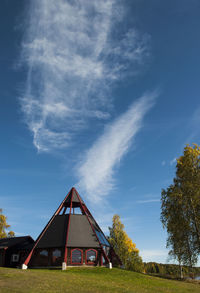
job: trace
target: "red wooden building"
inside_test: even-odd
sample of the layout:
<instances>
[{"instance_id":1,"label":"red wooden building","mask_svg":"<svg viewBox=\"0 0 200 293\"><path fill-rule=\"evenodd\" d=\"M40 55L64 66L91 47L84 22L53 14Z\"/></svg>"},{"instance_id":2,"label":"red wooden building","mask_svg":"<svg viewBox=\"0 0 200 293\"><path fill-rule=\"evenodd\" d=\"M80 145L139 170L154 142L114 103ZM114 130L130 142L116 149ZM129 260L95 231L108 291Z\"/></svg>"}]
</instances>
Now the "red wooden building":
<instances>
[{"instance_id":1,"label":"red wooden building","mask_svg":"<svg viewBox=\"0 0 200 293\"><path fill-rule=\"evenodd\" d=\"M32 249L35 242L34 241L30 236L23 236L21 237L13 237L0 239L0 266L4 267L19 267L29 251Z\"/></svg>"},{"instance_id":2,"label":"red wooden building","mask_svg":"<svg viewBox=\"0 0 200 293\"><path fill-rule=\"evenodd\" d=\"M88 209L83 200L78 193L75 188L72 188L67 195L43 230L35 242L33 247L24 259L22 267L24 270L28 267L61 267L64 269L68 266L102 266L107 265L111 266L111 262L114 266L122 263L116 254L99 226Z\"/></svg>"}]
</instances>

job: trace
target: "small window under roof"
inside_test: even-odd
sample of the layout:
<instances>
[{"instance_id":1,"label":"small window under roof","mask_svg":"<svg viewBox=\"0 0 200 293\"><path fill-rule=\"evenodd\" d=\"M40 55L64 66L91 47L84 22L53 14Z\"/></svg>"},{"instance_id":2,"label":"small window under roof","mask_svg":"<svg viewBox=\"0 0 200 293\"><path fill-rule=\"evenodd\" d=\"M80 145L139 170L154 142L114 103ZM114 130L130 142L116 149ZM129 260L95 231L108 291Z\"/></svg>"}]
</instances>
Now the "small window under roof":
<instances>
[{"instance_id":1,"label":"small window under roof","mask_svg":"<svg viewBox=\"0 0 200 293\"><path fill-rule=\"evenodd\" d=\"M101 244L106 246L110 246L110 244L109 243L105 237L102 232L95 230L96 233L99 240Z\"/></svg>"}]
</instances>

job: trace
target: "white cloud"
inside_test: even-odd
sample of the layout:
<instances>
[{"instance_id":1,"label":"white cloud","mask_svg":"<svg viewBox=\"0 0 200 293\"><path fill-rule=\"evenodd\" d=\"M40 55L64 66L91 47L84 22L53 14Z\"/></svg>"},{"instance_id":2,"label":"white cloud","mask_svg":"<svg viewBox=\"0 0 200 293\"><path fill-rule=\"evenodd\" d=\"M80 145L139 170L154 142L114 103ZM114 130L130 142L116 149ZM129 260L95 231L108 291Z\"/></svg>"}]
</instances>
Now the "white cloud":
<instances>
[{"instance_id":1,"label":"white cloud","mask_svg":"<svg viewBox=\"0 0 200 293\"><path fill-rule=\"evenodd\" d=\"M109 212L107 207L107 209L104 208L103 218L102 215L102 210L100 213L99 209L95 209L95 219L100 227L101 227L102 231L107 235L109 235L109 231L108 227L111 227L112 225L112 220L114 213L111 206L110 208L109 206L110 211Z\"/></svg>"},{"instance_id":2,"label":"white cloud","mask_svg":"<svg viewBox=\"0 0 200 293\"><path fill-rule=\"evenodd\" d=\"M106 127L104 132L87 152L81 164L77 167L77 171L79 178L78 188L79 188L85 192L90 200L101 200L103 196L107 195L110 190L114 188L114 181L113 177L115 168L123 157L128 151L135 136L141 128L142 126L143 119L148 110L152 107L158 94L159 93L155 92L150 94L146 94L137 101L133 103L129 109L117 119Z\"/></svg>"},{"instance_id":3,"label":"white cloud","mask_svg":"<svg viewBox=\"0 0 200 293\"><path fill-rule=\"evenodd\" d=\"M67 0L31 0L30 5L30 13L23 45L22 61L27 64L28 70L25 93L21 99L22 108L25 114L27 124L33 135L33 142L38 151L50 151L56 149L66 148L75 134L86 125L89 118L105 119L109 118L108 108L112 101L108 93L111 84L120 78L130 67L133 74L138 72L138 68L148 54L148 36L141 36L134 28L124 32L120 26L117 37L113 33L119 25L123 14L123 9L117 0L79 0L75 1Z\"/></svg>"},{"instance_id":4,"label":"white cloud","mask_svg":"<svg viewBox=\"0 0 200 293\"><path fill-rule=\"evenodd\" d=\"M160 199L149 199L145 200L140 200L136 201L136 203L141 204L149 203L160 202Z\"/></svg>"},{"instance_id":5,"label":"white cloud","mask_svg":"<svg viewBox=\"0 0 200 293\"><path fill-rule=\"evenodd\" d=\"M15 231L15 236L19 237L22 236L26 235L26 233L18 232ZM12 230L12 229L11 228L11 230Z\"/></svg>"},{"instance_id":6,"label":"white cloud","mask_svg":"<svg viewBox=\"0 0 200 293\"><path fill-rule=\"evenodd\" d=\"M181 147L181 153L186 144L191 144L197 142L195 141L199 141L199 137L200 131L199 127L200 121L200 107L195 107L195 109L193 115L191 117L187 126L187 132L189 132L189 133L186 138L182 146Z\"/></svg>"},{"instance_id":7,"label":"white cloud","mask_svg":"<svg viewBox=\"0 0 200 293\"><path fill-rule=\"evenodd\" d=\"M166 165L166 161L164 159L161 163L162 166L165 166Z\"/></svg>"},{"instance_id":8,"label":"white cloud","mask_svg":"<svg viewBox=\"0 0 200 293\"><path fill-rule=\"evenodd\" d=\"M170 164L171 166L177 162L177 158L173 158L170 162Z\"/></svg>"},{"instance_id":9,"label":"white cloud","mask_svg":"<svg viewBox=\"0 0 200 293\"><path fill-rule=\"evenodd\" d=\"M153 250L143 249L145 250L140 250L140 255L141 255L144 262L151 262L166 263L168 256L168 251L166 250L161 250L157 249Z\"/></svg>"}]
</instances>

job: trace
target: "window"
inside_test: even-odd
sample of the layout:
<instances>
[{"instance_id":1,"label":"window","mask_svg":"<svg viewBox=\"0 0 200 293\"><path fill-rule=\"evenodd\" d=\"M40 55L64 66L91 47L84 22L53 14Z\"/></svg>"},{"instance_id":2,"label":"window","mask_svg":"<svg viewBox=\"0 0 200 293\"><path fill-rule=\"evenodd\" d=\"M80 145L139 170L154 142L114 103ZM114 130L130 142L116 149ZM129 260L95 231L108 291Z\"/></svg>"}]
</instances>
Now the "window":
<instances>
[{"instance_id":1,"label":"window","mask_svg":"<svg viewBox=\"0 0 200 293\"><path fill-rule=\"evenodd\" d=\"M71 263L74 264L82 264L83 260L83 254L82 250L78 249L73 249L71 252Z\"/></svg>"},{"instance_id":2,"label":"window","mask_svg":"<svg viewBox=\"0 0 200 293\"><path fill-rule=\"evenodd\" d=\"M39 251L39 253L37 257L37 261L40 265L41 266L46 266L48 265L49 255L48 250L44 249L46 250L43 250Z\"/></svg>"},{"instance_id":3,"label":"window","mask_svg":"<svg viewBox=\"0 0 200 293\"><path fill-rule=\"evenodd\" d=\"M109 255L110 249L109 247L104 246L103 248L107 256Z\"/></svg>"},{"instance_id":4,"label":"window","mask_svg":"<svg viewBox=\"0 0 200 293\"><path fill-rule=\"evenodd\" d=\"M59 249L55 249L52 253L52 265L61 265L62 261L61 256L61 250Z\"/></svg>"},{"instance_id":5,"label":"window","mask_svg":"<svg viewBox=\"0 0 200 293\"><path fill-rule=\"evenodd\" d=\"M103 233L97 230L95 230L96 233L99 240L101 244L106 246L110 246L109 242L107 240L103 234Z\"/></svg>"},{"instance_id":6,"label":"window","mask_svg":"<svg viewBox=\"0 0 200 293\"><path fill-rule=\"evenodd\" d=\"M104 256L102 254L101 259L101 265L106 265L106 262Z\"/></svg>"},{"instance_id":7,"label":"window","mask_svg":"<svg viewBox=\"0 0 200 293\"><path fill-rule=\"evenodd\" d=\"M96 262L97 256L97 251L93 249L90 249L86 251L86 263L89 264L94 264Z\"/></svg>"},{"instance_id":8,"label":"window","mask_svg":"<svg viewBox=\"0 0 200 293\"><path fill-rule=\"evenodd\" d=\"M53 251L53 257L57 258L61 257L61 251L58 249L57 249Z\"/></svg>"},{"instance_id":9,"label":"window","mask_svg":"<svg viewBox=\"0 0 200 293\"><path fill-rule=\"evenodd\" d=\"M19 254L13 254L11 258L11 261L14 262L18 262L19 260Z\"/></svg>"},{"instance_id":10,"label":"window","mask_svg":"<svg viewBox=\"0 0 200 293\"><path fill-rule=\"evenodd\" d=\"M104 249L105 255L103 253L101 253L101 265L106 265L107 261L105 258L105 256L106 255L108 257L110 249L108 248L110 247L104 246L103 247L103 251Z\"/></svg>"},{"instance_id":11,"label":"window","mask_svg":"<svg viewBox=\"0 0 200 293\"><path fill-rule=\"evenodd\" d=\"M48 256L48 251L46 250L42 250L40 253L41 256Z\"/></svg>"}]
</instances>

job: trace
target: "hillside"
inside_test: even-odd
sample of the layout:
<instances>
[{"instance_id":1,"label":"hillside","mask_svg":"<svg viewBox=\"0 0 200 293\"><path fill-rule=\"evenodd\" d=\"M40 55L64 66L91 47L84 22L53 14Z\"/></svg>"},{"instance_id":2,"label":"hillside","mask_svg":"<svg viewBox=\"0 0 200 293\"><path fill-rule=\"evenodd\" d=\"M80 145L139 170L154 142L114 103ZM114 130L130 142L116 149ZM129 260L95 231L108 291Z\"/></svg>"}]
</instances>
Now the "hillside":
<instances>
[{"instance_id":1,"label":"hillside","mask_svg":"<svg viewBox=\"0 0 200 293\"><path fill-rule=\"evenodd\" d=\"M50 293L65 292L88 292L86 293L95 292L95 293L102 292L122 292L147 293L151 292L153 293L157 292L178 293L190 292L195 293L200 292L200 285L177 281L163 279L140 274L133 272L117 269L110 270L106 268L71 268L66 271L56 270L30 270L24 271L16 269L0 268L0 292L3 293L35 293L46 292Z\"/></svg>"}]
</instances>

